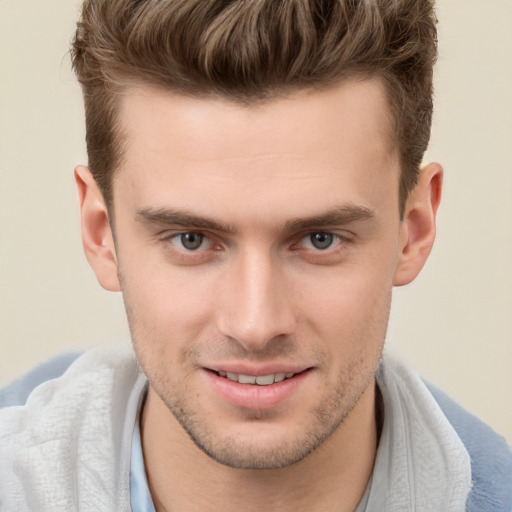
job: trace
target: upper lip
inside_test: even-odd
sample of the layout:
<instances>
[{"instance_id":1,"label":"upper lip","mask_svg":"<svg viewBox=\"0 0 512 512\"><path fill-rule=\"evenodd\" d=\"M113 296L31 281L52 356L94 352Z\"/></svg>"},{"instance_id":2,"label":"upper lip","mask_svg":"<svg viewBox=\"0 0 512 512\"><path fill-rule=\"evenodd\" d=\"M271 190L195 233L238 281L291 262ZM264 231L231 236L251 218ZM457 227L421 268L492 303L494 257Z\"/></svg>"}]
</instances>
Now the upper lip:
<instances>
[{"instance_id":1,"label":"upper lip","mask_svg":"<svg viewBox=\"0 0 512 512\"><path fill-rule=\"evenodd\" d=\"M239 374L251 376L263 376L280 373L293 373L295 374L300 373L312 367L311 366L305 365L279 364L280 363L261 365L257 366L240 363L228 363L222 364L210 365L204 368L217 372L222 371L228 373Z\"/></svg>"}]
</instances>

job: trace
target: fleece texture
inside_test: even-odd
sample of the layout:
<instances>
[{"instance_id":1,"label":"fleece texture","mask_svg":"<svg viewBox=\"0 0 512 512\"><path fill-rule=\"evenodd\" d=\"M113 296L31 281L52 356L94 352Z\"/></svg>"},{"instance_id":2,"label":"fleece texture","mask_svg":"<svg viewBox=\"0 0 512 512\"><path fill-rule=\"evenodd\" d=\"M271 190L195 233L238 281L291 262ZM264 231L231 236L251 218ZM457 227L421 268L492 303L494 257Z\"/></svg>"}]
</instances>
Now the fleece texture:
<instances>
[{"instance_id":1,"label":"fleece texture","mask_svg":"<svg viewBox=\"0 0 512 512\"><path fill-rule=\"evenodd\" d=\"M132 510L151 510L151 507L130 506L130 477L133 483L131 442L138 439L136 419L147 381L140 371L131 347L90 350L79 357L76 353L62 355L38 367L0 391L0 512L70 512L75 510L101 512L128 512ZM384 399L385 419L373 475L358 511L407 512L414 510L422 512L512 512L512 452L503 438L432 385L426 384L408 366L385 356L377 379ZM139 478L146 504L151 504L151 497L145 481L142 453L139 444Z\"/></svg>"},{"instance_id":2,"label":"fleece texture","mask_svg":"<svg viewBox=\"0 0 512 512\"><path fill-rule=\"evenodd\" d=\"M39 385L29 396L24 406L5 407L0 412L0 512L68 512L76 510L102 512L127 512L131 511L129 490L130 450L134 422L141 391L135 383L145 384L145 379L139 379L140 374L133 352L127 349L101 349L88 352L74 361L62 376Z\"/></svg>"},{"instance_id":3,"label":"fleece texture","mask_svg":"<svg viewBox=\"0 0 512 512\"><path fill-rule=\"evenodd\" d=\"M378 372L377 381L384 403L384 421L369 491L365 512L463 512L472 485L470 457L461 440L418 374L397 359L385 356Z\"/></svg>"},{"instance_id":4,"label":"fleece texture","mask_svg":"<svg viewBox=\"0 0 512 512\"><path fill-rule=\"evenodd\" d=\"M470 456L472 472L472 489L469 496L465 512L512 512L512 450L503 437L499 436L486 424L463 408L435 386L428 384L429 389L462 441Z\"/></svg>"}]
</instances>

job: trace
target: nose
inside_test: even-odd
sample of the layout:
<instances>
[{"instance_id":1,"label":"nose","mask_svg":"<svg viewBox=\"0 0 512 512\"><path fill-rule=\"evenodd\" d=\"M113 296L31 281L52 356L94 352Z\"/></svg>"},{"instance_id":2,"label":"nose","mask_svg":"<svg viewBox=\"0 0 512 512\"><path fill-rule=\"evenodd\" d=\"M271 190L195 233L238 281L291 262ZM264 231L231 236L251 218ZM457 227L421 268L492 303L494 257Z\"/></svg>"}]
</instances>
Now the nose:
<instances>
[{"instance_id":1,"label":"nose","mask_svg":"<svg viewBox=\"0 0 512 512\"><path fill-rule=\"evenodd\" d=\"M292 335L294 331L296 322L292 298L285 285L285 276L280 264L264 251L247 250L233 262L227 275L225 274L220 289L218 316L218 327L222 334L235 340L248 351L255 352L264 350L270 342L278 338Z\"/></svg>"}]
</instances>

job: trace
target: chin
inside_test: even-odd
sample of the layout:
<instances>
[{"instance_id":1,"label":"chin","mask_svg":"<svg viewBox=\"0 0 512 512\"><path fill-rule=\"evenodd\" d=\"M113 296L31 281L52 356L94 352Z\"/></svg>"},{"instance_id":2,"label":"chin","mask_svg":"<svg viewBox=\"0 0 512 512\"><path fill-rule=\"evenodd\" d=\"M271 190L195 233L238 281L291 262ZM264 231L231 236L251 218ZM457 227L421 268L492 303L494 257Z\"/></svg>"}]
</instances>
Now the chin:
<instances>
[{"instance_id":1,"label":"chin","mask_svg":"<svg viewBox=\"0 0 512 512\"><path fill-rule=\"evenodd\" d=\"M167 407L195 445L207 456L219 463L232 468L243 469L277 469L293 465L303 460L329 439L334 432L339 428L358 402L368 386L367 382L356 394L349 397L338 389L332 391L330 396L319 401L321 405L304 412L294 407L292 418L285 418L276 411L246 411L243 417L237 419L235 424L225 426L211 422L215 414L198 414L198 407L192 408L182 403L163 400Z\"/></svg>"}]
</instances>

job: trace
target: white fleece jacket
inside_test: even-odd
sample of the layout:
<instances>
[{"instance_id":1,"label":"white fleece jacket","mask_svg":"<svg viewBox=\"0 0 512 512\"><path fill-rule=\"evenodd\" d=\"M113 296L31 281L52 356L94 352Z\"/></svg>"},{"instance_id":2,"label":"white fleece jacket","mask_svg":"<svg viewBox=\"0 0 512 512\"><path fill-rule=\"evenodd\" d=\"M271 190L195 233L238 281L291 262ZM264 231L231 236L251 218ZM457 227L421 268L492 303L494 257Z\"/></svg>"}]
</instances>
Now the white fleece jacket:
<instances>
[{"instance_id":1,"label":"white fleece jacket","mask_svg":"<svg viewBox=\"0 0 512 512\"><path fill-rule=\"evenodd\" d=\"M0 512L69 512L78 510L82 512L130 512L129 482L132 432L139 399L146 380L140 373L132 351L128 349L100 349L85 353L74 362L62 377L45 382L32 392L25 406L10 407L0 410Z\"/></svg>"},{"instance_id":2,"label":"white fleece jacket","mask_svg":"<svg viewBox=\"0 0 512 512\"><path fill-rule=\"evenodd\" d=\"M136 416L146 379L140 372L132 349L97 349L84 354L74 361L62 377L44 382L33 390L24 406L13 406L0 409L0 512L130 512L130 470L132 437ZM377 379L384 398L385 419L372 481L358 510L385 512L411 511L432 512L462 512L472 485L470 457L461 440L419 377L405 366L385 357Z\"/></svg>"}]
</instances>

